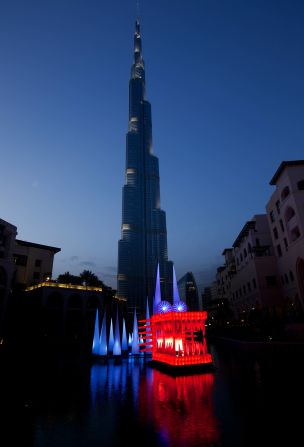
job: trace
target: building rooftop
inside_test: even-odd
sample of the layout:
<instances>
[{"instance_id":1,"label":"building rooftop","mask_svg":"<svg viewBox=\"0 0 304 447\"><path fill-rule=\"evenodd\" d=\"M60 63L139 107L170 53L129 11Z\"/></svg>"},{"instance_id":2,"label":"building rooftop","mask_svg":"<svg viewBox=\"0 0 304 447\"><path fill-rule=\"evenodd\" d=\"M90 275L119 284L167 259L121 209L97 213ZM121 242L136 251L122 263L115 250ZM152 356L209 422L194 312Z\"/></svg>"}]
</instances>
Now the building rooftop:
<instances>
[{"instance_id":1,"label":"building rooftop","mask_svg":"<svg viewBox=\"0 0 304 447\"><path fill-rule=\"evenodd\" d=\"M279 178L287 166L288 167L295 166L304 165L304 160L295 160L291 161L282 161L277 170L272 178L269 183L271 185L276 185L277 182Z\"/></svg>"},{"instance_id":2,"label":"building rooftop","mask_svg":"<svg viewBox=\"0 0 304 447\"><path fill-rule=\"evenodd\" d=\"M27 287L25 290L26 292L41 288L47 287L50 288L55 288L74 289L78 290L89 291L102 292L102 287L88 286L81 285L69 284L59 283L51 281L46 281Z\"/></svg>"},{"instance_id":3,"label":"building rooftop","mask_svg":"<svg viewBox=\"0 0 304 447\"><path fill-rule=\"evenodd\" d=\"M231 248L225 248L222 253L223 256L224 254L224 257L226 253L229 253L233 251L233 249Z\"/></svg>"},{"instance_id":4,"label":"building rooftop","mask_svg":"<svg viewBox=\"0 0 304 447\"><path fill-rule=\"evenodd\" d=\"M16 231L17 229L18 228L14 225L8 222L1 218L0 219L0 224L6 226L8 226L15 229Z\"/></svg>"},{"instance_id":5,"label":"building rooftop","mask_svg":"<svg viewBox=\"0 0 304 447\"><path fill-rule=\"evenodd\" d=\"M61 248L44 245L30 242L26 241L21 241L23 240L16 239L16 243L19 245L23 246L36 248L51 251L57 254L60 250L61 252Z\"/></svg>"},{"instance_id":6,"label":"building rooftop","mask_svg":"<svg viewBox=\"0 0 304 447\"><path fill-rule=\"evenodd\" d=\"M248 235L250 230L253 229L255 229L256 223L256 221L247 221L243 227L241 231L235 240L233 244L233 247L239 247L240 244L242 239Z\"/></svg>"}]
</instances>

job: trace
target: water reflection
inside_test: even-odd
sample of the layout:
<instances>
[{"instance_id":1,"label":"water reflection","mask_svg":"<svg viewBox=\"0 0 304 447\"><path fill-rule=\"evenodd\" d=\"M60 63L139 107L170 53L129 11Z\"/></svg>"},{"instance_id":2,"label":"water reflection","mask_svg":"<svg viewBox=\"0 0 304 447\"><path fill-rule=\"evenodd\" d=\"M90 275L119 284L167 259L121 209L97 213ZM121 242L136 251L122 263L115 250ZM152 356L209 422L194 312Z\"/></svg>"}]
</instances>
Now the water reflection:
<instances>
[{"instance_id":1,"label":"water reflection","mask_svg":"<svg viewBox=\"0 0 304 447\"><path fill-rule=\"evenodd\" d=\"M217 421L213 409L213 405L212 394L214 381L213 374L209 373L190 376L175 377L171 377L158 371L153 371L153 379L152 394L150 403L153 417L153 423L156 429L161 433L161 437L165 440L168 445L183 446L203 446L216 445L219 439L219 433ZM140 408L147 403L143 397L145 393L140 393Z\"/></svg>"},{"instance_id":2,"label":"water reflection","mask_svg":"<svg viewBox=\"0 0 304 447\"><path fill-rule=\"evenodd\" d=\"M272 353L248 353L218 345L213 352L216 369L213 373L174 378L149 367L144 358L124 359L119 365L114 360L92 366L81 358L61 359L55 366L53 362L42 364L38 357L35 364L17 359L15 363L3 362L0 369L0 427L3 445L19 445L23 447L121 447L128 445L135 447L260 447L298 446L303 436L303 413L304 389L303 382L304 372L303 355Z\"/></svg>"},{"instance_id":3,"label":"water reflection","mask_svg":"<svg viewBox=\"0 0 304 447\"><path fill-rule=\"evenodd\" d=\"M213 406L213 392L214 378L213 373L206 373L194 375L174 377L147 366L144 359L124 359L120 365L110 361L104 364L94 365L91 370L91 389L92 409L102 408L107 401L112 403L112 410L115 406L115 402L121 403L117 413L111 415L120 420L121 416L122 405L126 403L129 414L126 416L131 426L135 423L137 432L154 433L154 441L149 437L149 445L182 447L181 446L193 447L216 446L219 440L219 429ZM147 445L144 441L142 445Z\"/></svg>"}]
</instances>

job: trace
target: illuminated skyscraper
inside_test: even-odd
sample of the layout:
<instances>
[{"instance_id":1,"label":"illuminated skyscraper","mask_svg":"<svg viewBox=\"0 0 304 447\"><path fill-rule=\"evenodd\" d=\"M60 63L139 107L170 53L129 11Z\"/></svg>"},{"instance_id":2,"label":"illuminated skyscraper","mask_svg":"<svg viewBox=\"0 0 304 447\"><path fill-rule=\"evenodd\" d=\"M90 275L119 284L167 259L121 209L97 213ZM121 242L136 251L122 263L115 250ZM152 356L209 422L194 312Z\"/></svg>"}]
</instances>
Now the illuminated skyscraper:
<instances>
[{"instance_id":1,"label":"illuminated skyscraper","mask_svg":"<svg viewBox=\"0 0 304 447\"><path fill-rule=\"evenodd\" d=\"M125 183L122 196L122 235L118 245L118 275L117 282L118 296L126 298L129 312L133 315L135 307L139 315L145 315L147 296L151 311L156 281L157 266L159 262L162 298L170 300L172 293L172 263L168 261L166 219L166 215L160 206L159 166L157 157L153 155L152 146L151 104L146 100L145 85L145 69L142 54L140 27L139 21L136 21L134 39L134 60L131 70L131 77L129 83L129 124L126 139L126 160Z\"/></svg>"}]
</instances>

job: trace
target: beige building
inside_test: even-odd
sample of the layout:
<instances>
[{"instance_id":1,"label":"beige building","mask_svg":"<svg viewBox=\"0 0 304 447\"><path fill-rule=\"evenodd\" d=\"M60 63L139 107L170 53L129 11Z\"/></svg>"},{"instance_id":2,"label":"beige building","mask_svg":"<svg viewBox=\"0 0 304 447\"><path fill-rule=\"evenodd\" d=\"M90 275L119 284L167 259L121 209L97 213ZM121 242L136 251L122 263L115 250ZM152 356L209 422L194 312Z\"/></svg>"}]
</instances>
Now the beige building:
<instances>
[{"instance_id":1,"label":"beige building","mask_svg":"<svg viewBox=\"0 0 304 447\"><path fill-rule=\"evenodd\" d=\"M276 252L278 267L285 305L291 309L304 309L304 160L297 160L293 161L283 161L278 168L269 184L275 186L275 190L272 195L266 207L268 218L268 223L271 230L272 242Z\"/></svg>"},{"instance_id":2,"label":"beige building","mask_svg":"<svg viewBox=\"0 0 304 447\"><path fill-rule=\"evenodd\" d=\"M13 253L13 257L15 262L16 268L15 283L24 286L28 286L42 282L48 279L51 279L53 267L54 255L60 251L60 248L24 241L16 239Z\"/></svg>"},{"instance_id":3,"label":"beige building","mask_svg":"<svg viewBox=\"0 0 304 447\"><path fill-rule=\"evenodd\" d=\"M13 252L15 244L15 240L17 232L17 228L13 225L7 222L0 218L0 341L2 340L4 325L5 318L8 298L15 270L15 266L13 258Z\"/></svg>"}]
</instances>

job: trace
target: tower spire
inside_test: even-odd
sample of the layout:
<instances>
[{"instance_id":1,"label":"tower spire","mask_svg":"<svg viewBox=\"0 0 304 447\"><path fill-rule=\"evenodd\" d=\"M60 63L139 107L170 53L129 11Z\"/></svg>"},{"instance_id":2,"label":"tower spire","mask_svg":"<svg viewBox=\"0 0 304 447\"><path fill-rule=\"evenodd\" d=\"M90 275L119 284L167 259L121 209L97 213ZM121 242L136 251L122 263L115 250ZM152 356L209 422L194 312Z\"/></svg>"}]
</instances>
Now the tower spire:
<instances>
[{"instance_id":1,"label":"tower spire","mask_svg":"<svg viewBox=\"0 0 304 447\"><path fill-rule=\"evenodd\" d=\"M142 56L142 46L140 28L140 23L138 18L135 23L134 42L134 64L135 68L140 68L144 69L144 62Z\"/></svg>"}]
</instances>

